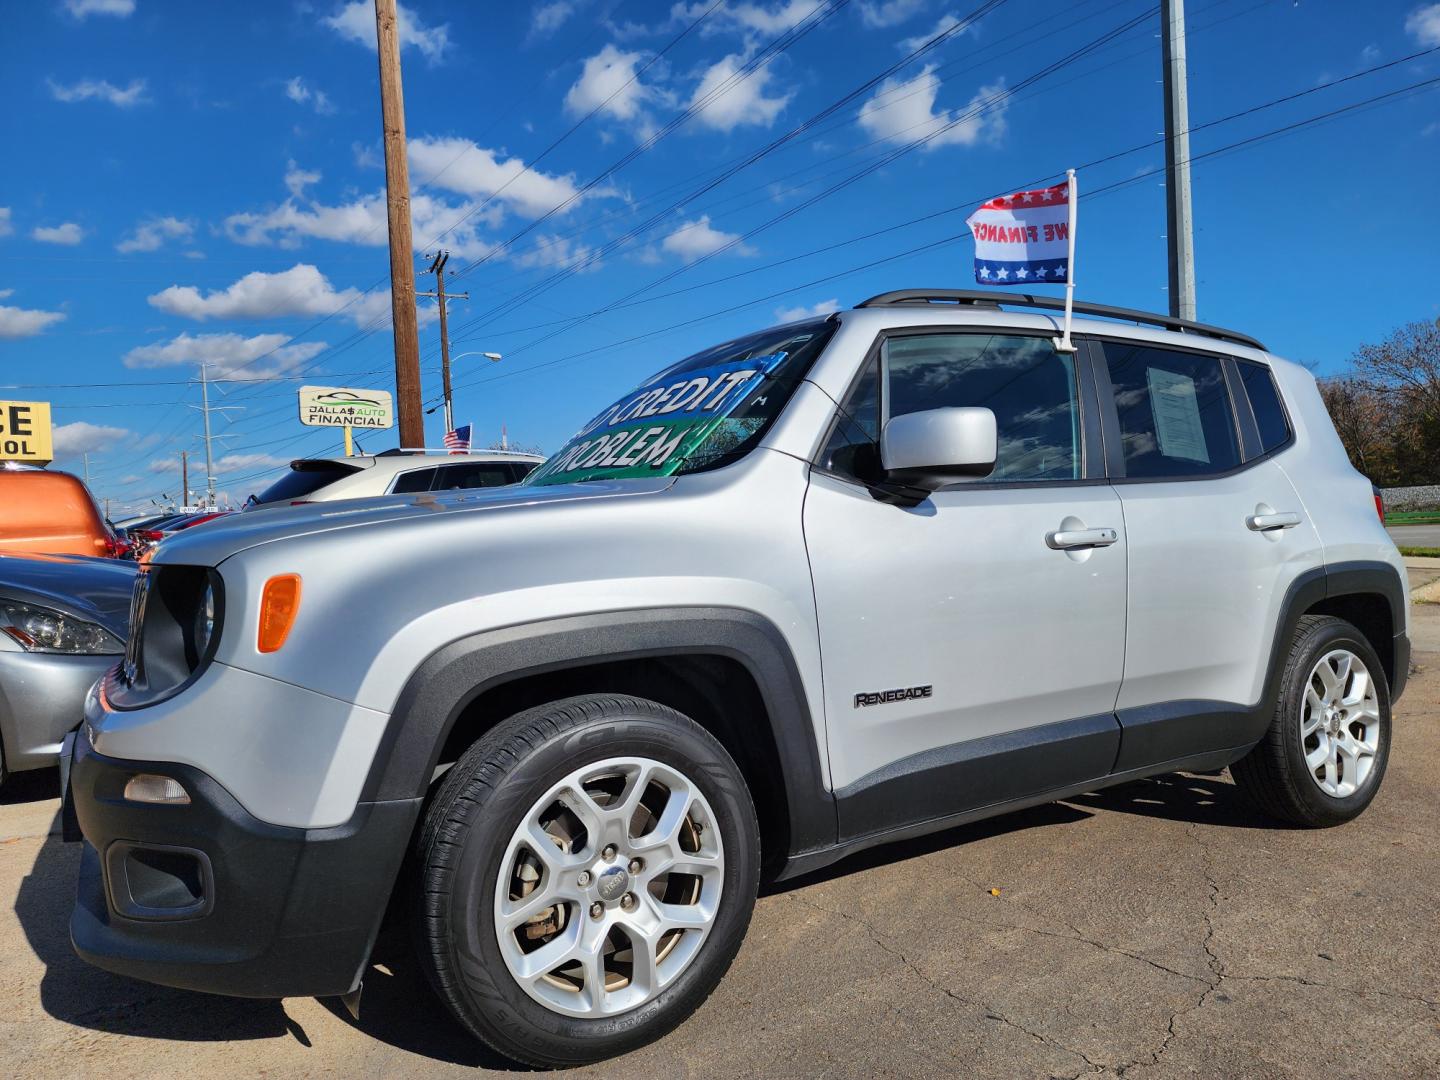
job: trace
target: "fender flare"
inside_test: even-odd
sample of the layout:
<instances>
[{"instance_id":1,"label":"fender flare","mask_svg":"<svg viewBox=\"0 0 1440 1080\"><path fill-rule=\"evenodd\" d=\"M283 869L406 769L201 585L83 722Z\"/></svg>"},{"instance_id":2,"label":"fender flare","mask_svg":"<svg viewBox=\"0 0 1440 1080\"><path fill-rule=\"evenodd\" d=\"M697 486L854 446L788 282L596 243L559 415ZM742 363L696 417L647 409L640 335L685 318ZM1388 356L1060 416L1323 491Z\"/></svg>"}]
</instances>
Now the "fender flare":
<instances>
[{"instance_id":1,"label":"fender flare","mask_svg":"<svg viewBox=\"0 0 1440 1080\"><path fill-rule=\"evenodd\" d=\"M417 667L402 689L376 753L362 796L367 801L414 798L425 794L450 731L465 708L485 692L518 679L589 664L672 655L716 655L739 661L753 677L766 706L786 790L791 852L833 846L837 838L834 799L822 782L820 751L801 676L785 638L769 619L743 609L713 607L642 608L586 614L490 630L462 637L436 650Z\"/></svg>"}]
</instances>

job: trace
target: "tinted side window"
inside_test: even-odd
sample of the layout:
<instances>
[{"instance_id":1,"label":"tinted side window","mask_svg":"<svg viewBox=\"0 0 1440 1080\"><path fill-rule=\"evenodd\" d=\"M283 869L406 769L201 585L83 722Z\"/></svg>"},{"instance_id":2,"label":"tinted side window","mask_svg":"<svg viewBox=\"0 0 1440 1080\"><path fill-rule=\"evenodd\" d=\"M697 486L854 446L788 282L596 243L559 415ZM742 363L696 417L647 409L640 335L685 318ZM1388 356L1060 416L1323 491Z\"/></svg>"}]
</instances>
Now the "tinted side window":
<instances>
[{"instance_id":1,"label":"tinted side window","mask_svg":"<svg viewBox=\"0 0 1440 1080\"><path fill-rule=\"evenodd\" d=\"M455 490L499 486L503 486L513 482L508 463L471 462L439 467L437 480L432 489L437 490Z\"/></svg>"},{"instance_id":2,"label":"tinted side window","mask_svg":"<svg viewBox=\"0 0 1440 1080\"><path fill-rule=\"evenodd\" d=\"M398 475L391 489L392 493L410 493L429 491L435 478L436 469L432 467L405 472Z\"/></svg>"},{"instance_id":3,"label":"tinted side window","mask_svg":"<svg viewBox=\"0 0 1440 1080\"><path fill-rule=\"evenodd\" d=\"M835 472L873 482L880 478L878 444L881 422L879 364L878 357L870 362L846 400L839 414L835 429L820 458L821 466Z\"/></svg>"},{"instance_id":4,"label":"tinted side window","mask_svg":"<svg viewBox=\"0 0 1440 1080\"><path fill-rule=\"evenodd\" d=\"M1236 360L1237 365L1260 435L1262 450L1268 452L1285 443L1290 437L1289 424L1270 370L1264 365L1252 361Z\"/></svg>"},{"instance_id":5,"label":"tinted side window","mask_svg":"<svg viewBox=\"0 0 1440 1080\"><path fill-rule=\"evenodd\" d=\"M537 467L537 463L529 462L510 463L509 467L514 482L518 482L524 479Z\"/></svg>"},{"instance_id":6,"label":"tinted side window","mask_svg":"<svg viewBox=\"0 0 1440 1080\"><path fill-rule=\"evenodd\" d=\"M993 482L1079 479L1081 452L1077 385L1072 354L1057 353L1050 338L987 334L902 335L887 340L883 346L886 386L887 419L926 409L956 406L983 406L996 415L999 444L996 466L986 480Z\"/></svg>"},{"instance_id":7,"label":"tinted side window","mask_svg":"<svg viewBox=\"0 0 1440 1080\"><path fill-rule=\"evenodd\" d=\"M1176 478L1213 474L1237 467L1241 462L1232 406L1220 358L1108 341L1103 346L1118 414L1127 477Z\"/></svg>"}]
</instances>

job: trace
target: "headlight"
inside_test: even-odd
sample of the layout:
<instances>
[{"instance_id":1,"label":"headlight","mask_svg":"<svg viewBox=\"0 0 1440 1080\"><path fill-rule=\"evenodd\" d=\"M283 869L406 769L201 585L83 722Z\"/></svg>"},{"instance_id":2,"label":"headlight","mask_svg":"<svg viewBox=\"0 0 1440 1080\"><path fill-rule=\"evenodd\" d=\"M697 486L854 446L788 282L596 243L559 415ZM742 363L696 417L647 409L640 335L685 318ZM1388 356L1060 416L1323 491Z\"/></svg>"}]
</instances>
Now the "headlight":
<instances>
[{"instance_id":1,"label":"headlight","mask_svg":"<svg viewBox=\"0 0 1440 1080\"><path fill-rule=\"evenodd\" d=\"M14 601L0 601L0 628L29 652L96 655L116 655L123 652L122 642L100 626L42 606Z\"/></svg>"}]
</instances>

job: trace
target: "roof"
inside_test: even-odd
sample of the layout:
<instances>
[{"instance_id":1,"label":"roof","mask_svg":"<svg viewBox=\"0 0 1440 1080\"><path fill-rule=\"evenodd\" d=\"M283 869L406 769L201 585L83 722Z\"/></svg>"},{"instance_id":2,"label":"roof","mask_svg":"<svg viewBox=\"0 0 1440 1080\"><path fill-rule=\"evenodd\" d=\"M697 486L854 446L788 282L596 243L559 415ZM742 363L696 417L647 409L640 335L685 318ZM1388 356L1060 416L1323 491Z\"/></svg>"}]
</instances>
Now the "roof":
<instances>
[{"instance_id":1,"label":"roof","mask_svg":"<svg viewBox=\"0 0 1440 1080\"><path fill-rule=\"evenodd\" d=\"M879 294L856 305L857 309L887 306L938 306L1000 309L1002 306L1063 311L1066 302L1060 297L992 291L947 289L904 289ZM1265 352L1265 346L1254 338L1240 332L1167 315L1080 301L1071 304L1075 314L1154 326L1172 332L1197 335L1241 345Z\"/></svg>"}]
</instances>

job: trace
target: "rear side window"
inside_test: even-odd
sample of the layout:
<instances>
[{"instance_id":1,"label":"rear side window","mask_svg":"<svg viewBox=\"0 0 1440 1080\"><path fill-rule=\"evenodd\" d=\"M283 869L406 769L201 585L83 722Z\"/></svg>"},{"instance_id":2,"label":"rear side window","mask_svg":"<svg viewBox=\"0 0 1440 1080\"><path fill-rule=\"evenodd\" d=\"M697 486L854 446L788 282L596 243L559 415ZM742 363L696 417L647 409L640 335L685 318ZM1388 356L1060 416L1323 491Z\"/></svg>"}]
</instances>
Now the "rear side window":
<instances>
[{"instance_id":1,"label":"rear side window","mask_svg":"<svg viewBox=\"0 0 1440 1080\"><path fill-rule=\"evenodd\" d=\"M1237 360L1237 366L1258 428L1262 450L1267 453L1287 442L1290 436L1290 426L1271 372L1265 365L1251 361Z\"/></svg>"},{"instance_id":2,"label":"rear side window","mask_svg":"<svg viewBox=\"0 0 1440 1080\"><path fill-rule=\"evenodd\" d=\"M433 467L414 470L402 473L398 475L391 489L391 493L412 493L430 491L434 482L437 470Z\"/></svg>"},{"instance_id":3,"label":"rear side window","mask_svg":"<svg viewBox=\"0 0 1440 1080\"><path fill-rule=\"evenodd\" d=\"M1182 478L1209 475L1233 469L1241 464L1234 414L1220 358L1124 343L1104 342L1103 348L1118 415L1126 477L1135 478Z\"/></svg>"},{"instance_id":4,"label":"rear side window","mask_svg":"<svg viewBox=\"0 0 1440 1080\"><path fill-rule=\"evenodd\" d=\"M501 486L513 483L513 476L508 463L486 462L471 462L460 464L441 466L438 470L438 478L433 490L455 490Z\"/></svg>"}]
</instances>

